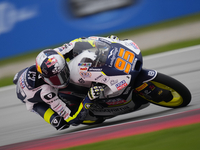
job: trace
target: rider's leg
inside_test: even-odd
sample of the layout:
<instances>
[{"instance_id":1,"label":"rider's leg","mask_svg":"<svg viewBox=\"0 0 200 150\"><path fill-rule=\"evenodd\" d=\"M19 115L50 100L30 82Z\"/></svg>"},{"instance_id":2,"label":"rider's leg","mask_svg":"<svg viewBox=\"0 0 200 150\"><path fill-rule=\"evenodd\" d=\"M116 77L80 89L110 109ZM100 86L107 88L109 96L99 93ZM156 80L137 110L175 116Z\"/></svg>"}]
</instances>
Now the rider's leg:
<instances>
[{"instance_id":1,"label":"rider's leg","mask_svg":"<svg viewBox=\"0 0 200 150\"><path fill-rule=\"evenodd\" d=\"M88 110L93 103L93 101L91 101L86 95L86 98L82 101L74 114L70 114L72 115L66 120L64 120L70 124L70 125L74 125L75 126L80 124L83 123L84 120L88 112Z\"/></svg>"},{"instance_id":2,"label":"rider's leg","mask_svg":"<svg viewBox=\"0 0 200 150\"><path fill-rule=\"evenodd\" d=\"M135 89L139 94L140 96L144 96L146 99L156 101L154 102L159 102L163 101L168 102L171 100L172 100L173 97L170 91L163 89L160 88L156 86L151 82L146 82L135 88Z\"/></svg>"},{"instance_id":3,"label":"rider's leg","mask_svg":"<svg viewBox=\"0 0 200 150\"><path fill-rule=\"evenodd\" d=\"M39 114L43 119L54 127L58 130L62 130L68 128L69 126L69 124L62 118L64 117L60 117L56 112L52 110L48 104L44 103L38 103L34 105L33 110Z\"/></svg>"}]
</instances>

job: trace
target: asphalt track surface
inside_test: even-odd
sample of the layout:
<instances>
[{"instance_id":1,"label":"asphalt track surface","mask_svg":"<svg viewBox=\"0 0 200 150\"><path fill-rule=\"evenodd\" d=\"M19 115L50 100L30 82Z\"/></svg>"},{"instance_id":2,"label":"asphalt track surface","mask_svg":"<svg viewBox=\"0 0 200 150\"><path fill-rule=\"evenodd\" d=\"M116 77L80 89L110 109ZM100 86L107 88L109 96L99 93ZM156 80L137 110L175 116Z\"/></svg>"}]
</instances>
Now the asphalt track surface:
<instances>
[{"instance_id":1,"label":"asphalt track surface","mask_svg":"<svg viewBox=\"0 0 200 150\"><path fill-rule=\"evenodd\" d=\"M0 117L1 121L0 126L0 149L51 149L68 147L84 144L120 137L154 131L167 128L190 124L200 122L200 103L199 99L200 95L200 54L200 45L192 47L150 56L144 57L144 68L155 69L159 72L169 75L180 81L190 89L192 96L192 101L187 107L176 109L172 109L161 107L151 104L149 107L142 110L124 115L118 116L99 125L94 125L90 126L82 125L75 127L71 127L63 131L57 131L38 116L35 114L27 111L24 105L16 97L15 92L15 88L12 86L7 87L0 90L1 103L0 108Z\"/></svg>"}]
</instances>

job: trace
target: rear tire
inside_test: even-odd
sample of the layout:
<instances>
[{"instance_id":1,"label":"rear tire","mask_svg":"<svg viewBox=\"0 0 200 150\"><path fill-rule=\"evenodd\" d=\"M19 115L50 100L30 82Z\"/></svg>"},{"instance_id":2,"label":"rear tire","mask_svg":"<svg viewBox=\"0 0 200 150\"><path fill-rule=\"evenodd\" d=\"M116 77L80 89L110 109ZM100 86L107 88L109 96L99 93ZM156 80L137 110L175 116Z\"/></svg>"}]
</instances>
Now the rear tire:
<instances>
[{"instance_id":1,"label":"rear tire","mask_svg":"<svg viewBox=\"0 0 200 150\"><path fill-rule=\"evenodd\" d=\"M158 87L162 89L169 90L173 96L173 99L171 101L167 102L162 101L160 102L155 102L151 100L148 100L149 102L154 104L157 105L170 108L178 108L187 106L190 103L191 99L191 94L187 87L180 82L173 78L168 76L161 73L157 73L156 79L155 77L151 82Z\"/></svg>"}]
</instances>

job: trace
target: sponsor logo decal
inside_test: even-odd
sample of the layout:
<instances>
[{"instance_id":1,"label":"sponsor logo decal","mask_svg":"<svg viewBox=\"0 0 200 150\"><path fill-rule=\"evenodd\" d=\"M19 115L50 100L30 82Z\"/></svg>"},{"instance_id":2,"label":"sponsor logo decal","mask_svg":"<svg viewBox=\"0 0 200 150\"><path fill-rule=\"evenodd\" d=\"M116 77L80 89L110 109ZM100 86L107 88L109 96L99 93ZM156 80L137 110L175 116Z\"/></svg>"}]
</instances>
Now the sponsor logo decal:
<instances>
[{"instance_id":1,"label":"sponsor logo decal","mask_svg":"<svg viewBox=\"0 0 200 150\"><path fill-rule=\"evenodd\" d=\"M118 98L119 99L112 99L107 101L106 104L111 105L117 105L121 104L126 103L126 100Z\"/></svg>"},{"instance_id":2,"label":"sponsor logo decal","mask_svg":"<svg viewBox=\"0 0 200 150\"><path fill-rule=\"evenodd\" d=\"M102 74L100 75L99 76L94 79L97 80L102 77L104 76Z\"/></svg>"},{"instance_id":3,"label":"sponsor logo decal","mask_svg":"<svg viewBox=\"0 0 200 150\"><path fill-rule=\"evenodd\" d=\"M154 76L155 74L155 72L153 71L149 71L148 74L148 76Z\"/></svg>"},{"instance_id":4,"label":"sponsor logo decal","mask_svg":"<svg viewBox=\"0 0 200 150\"><path fill-rule=\"evenodd\" d=\"M112 67L114 62L116 60L116 55L118 51L117 48L114 50L114 52L112 52L112 55L110 56L111 58L110 58L110 64L109 64L109 67ZM110 55L110 54L109 55ZM112 56L112 57L111 56Z\"/></svg>"},{"instance_id":5,"label":"sponsor logo decal","mask_svg":"<svg viewBox=\"0 0 200 150\"><path fill-rule=\"evenodd\" d=\"M102 71L102 68L89 68L89 71Z\"/></svg>"},{"instance_id":6,"label":"sponsor logo decal","mask_svg":"<svg viewBox=\"0 0 200 150\"><path fill-rule=\"evenodd\" d=\"M55 93L51 92L47 94L43 97L47 100L49 100L55 97L57 95Z\"/></svg>"},{"instance_id":7,"label":"sponsor logo decal","mask_svg":"<svg viewBox=\"0 0 200 150\"><path fill-rule=\"evenodd\" d=\"M112 86L117 83L118 83L118 79L114 80L111 80L110 82L111 86Z\"/></svg>"},{"instance_id":8,"label":"sponsor logo decal","mask_svg":"<svg viewBox=\"0 0 200 150\"><path fill-rule=\"evenodd\" d=\"M81 78L78 80L80 84L81 82L82 84L86 82Z\"/></svg>"},{"instance_id":9,"label":"sponsor logo decal","mask_svg":"<svg viewBox=\"0 0 200 150\"><path fill-rule=\"evenodd\" d=\"M139 48L136 43L132 42L133 43L129 43L136 49L140 49Z\"/></svg>"},{"instance_id":10,"label":"sponsor logo decal","mask_svg":"<svg viewBox=\"0 0 200 150\"><path fill-rule=\"evenodd\" d=\"M114 49L113 48L110 52L110 55L109 53L108 57L109 59L111 55L112 57Z\"/></svg>"},{"instance_id":11,"label":"sponsor logo decal","mask_svg":"<svg viewBox=\"0 0 200 150\"><path fill-rule=\"evenodd\" d=\"M79 73L83 78L87 78L91 77L91 73L89 72L81 72Z\"/></svg>"},{"instance_id":12,"label":"sponsor logo decal","mask_svg":"<svg viewBox=\"0 0 200 150\"><path fill-rule=\"evenodd\" d=\"M125 87L127 86L127 84L125 80L122 80L122 81L118 83L115 85L118 90L120 90Z\"/></svg>"},{"instance_id":13,"label":"sponsor logo decal","mask_svg":"<svg viewBox=\"0 0 200 150\"><path fill-rule=\"evenodd\" d=\"M87 109L89 109L92 103L87 103L83 106Z\"/></svg>"},{"instance_id":14,"label":"sponsor logo decal","mask_svg":"<svg viewBox=\"0 0 200 150\"><path fill-rule=\"evenodd\" d=\"M58 66L54 67L54 69L52 71L53 74L55 74L59 72L61 71L59 70L61 70L59 66Z\"/></svg>"},{"instance_id":15,"label":"sponsor logo decal","mask_svg":"<svg viewBox=\"0 0 200 150\"><path fill-rule=\"evenodd\" d=\"M110 78L106 77L102 79L102 80L100 81L105 83L109 81L109 79Z\"/></svg>"},{"instance_id":16,"label":"sponsor logo decal","mask_svg":"<svg viewBox=\"0 0 200 150\"><path fill-rule=\"evenodd\" d=\"M99 38L97 37L90 37L88 38L97 40Z\"/></svg>"},{"instance_id":17,"label":"sponsor logo decal","mask_svg":"<svg viewBox=\"0 0 200 150\"><path fill-rule=\"evenodd\" d=\"M53 56L54 57L50 57L45 64L47 64L45 65L49 68L55 64L56 62L57 64L57 59Z\"/></svg>"},{"instance_id":18,"label":"sponsor logo decal","mask_svg":"<svg viewBox=\"0 0 200 150\"><path fill-rule=\"evenodd\" d=\"M99 112L104 113L111 113L122 112L127 110L130 109L128 106L123 106L125 107L116 108L108 109L104 108L106 109L98 109L90 108L91 111Z\"/></svg>"},{"instance_id":19,"label":"sponsor logo decal","mask_svg":"<svg viewBox=\"0 0 200 150\"><path fill-rule=\"evenodd\" d=\"M145 83L135 89L138 91L140 91L147 87L148 85L149 84Z\"/></svg>"},{"instance_id":20,"label":"sponsor logo decal","mask_svg":"<svg viewBox=\"0 0 200 150\"><path fill-rule=\"evenodd\" d=\"M89 66L87 67L91 66L91 63L79 63L78 66Z\"/></svg>"},{"instance_id":21,"label":"sponsor logo decal","mask_svg":"<svg viewBox=\"0 0 200 150\"><path fill-rule=\"evenodd\" d=\"M81 67L80 70L83 70L85 71L89 68L85 67Z\"/></svg>"},{"instance_id":22,"label":"sponsor logo decal","mask_svg":"<svg viewBox=\"0 0 200 150\"><path fill-rule=\"evenodd\" d=\"M23 73L20 78L19 81L20 85L22 89L25 88L24 75L26 73Z\"/></svg>"}]
</instances>

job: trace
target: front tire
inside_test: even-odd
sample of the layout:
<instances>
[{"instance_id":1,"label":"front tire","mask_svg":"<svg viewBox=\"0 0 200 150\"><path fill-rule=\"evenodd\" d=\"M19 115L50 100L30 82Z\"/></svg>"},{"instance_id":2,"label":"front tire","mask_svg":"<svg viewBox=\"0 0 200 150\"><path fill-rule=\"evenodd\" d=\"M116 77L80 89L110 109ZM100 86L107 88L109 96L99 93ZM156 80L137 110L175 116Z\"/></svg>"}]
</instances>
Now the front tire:
<instances>
[{"instance_id":1,"label":"front tire","mask_svg":"<svg viewBox=\"0 0 200 150\"><path fill-rule=\"evenodd\" d=\"M159 102L155 102L151 100L148 100L149 102L154 104L157 105L170 108L178 108L187 106L190 103L191 99L191 94L187 87L180 82L173 78L168 76L161 73L157 73L157 75L151 82L156 86L162 89L169 90L173 96L172 100L168 102L163 101Z\"/></svg>"}]
</instances>

